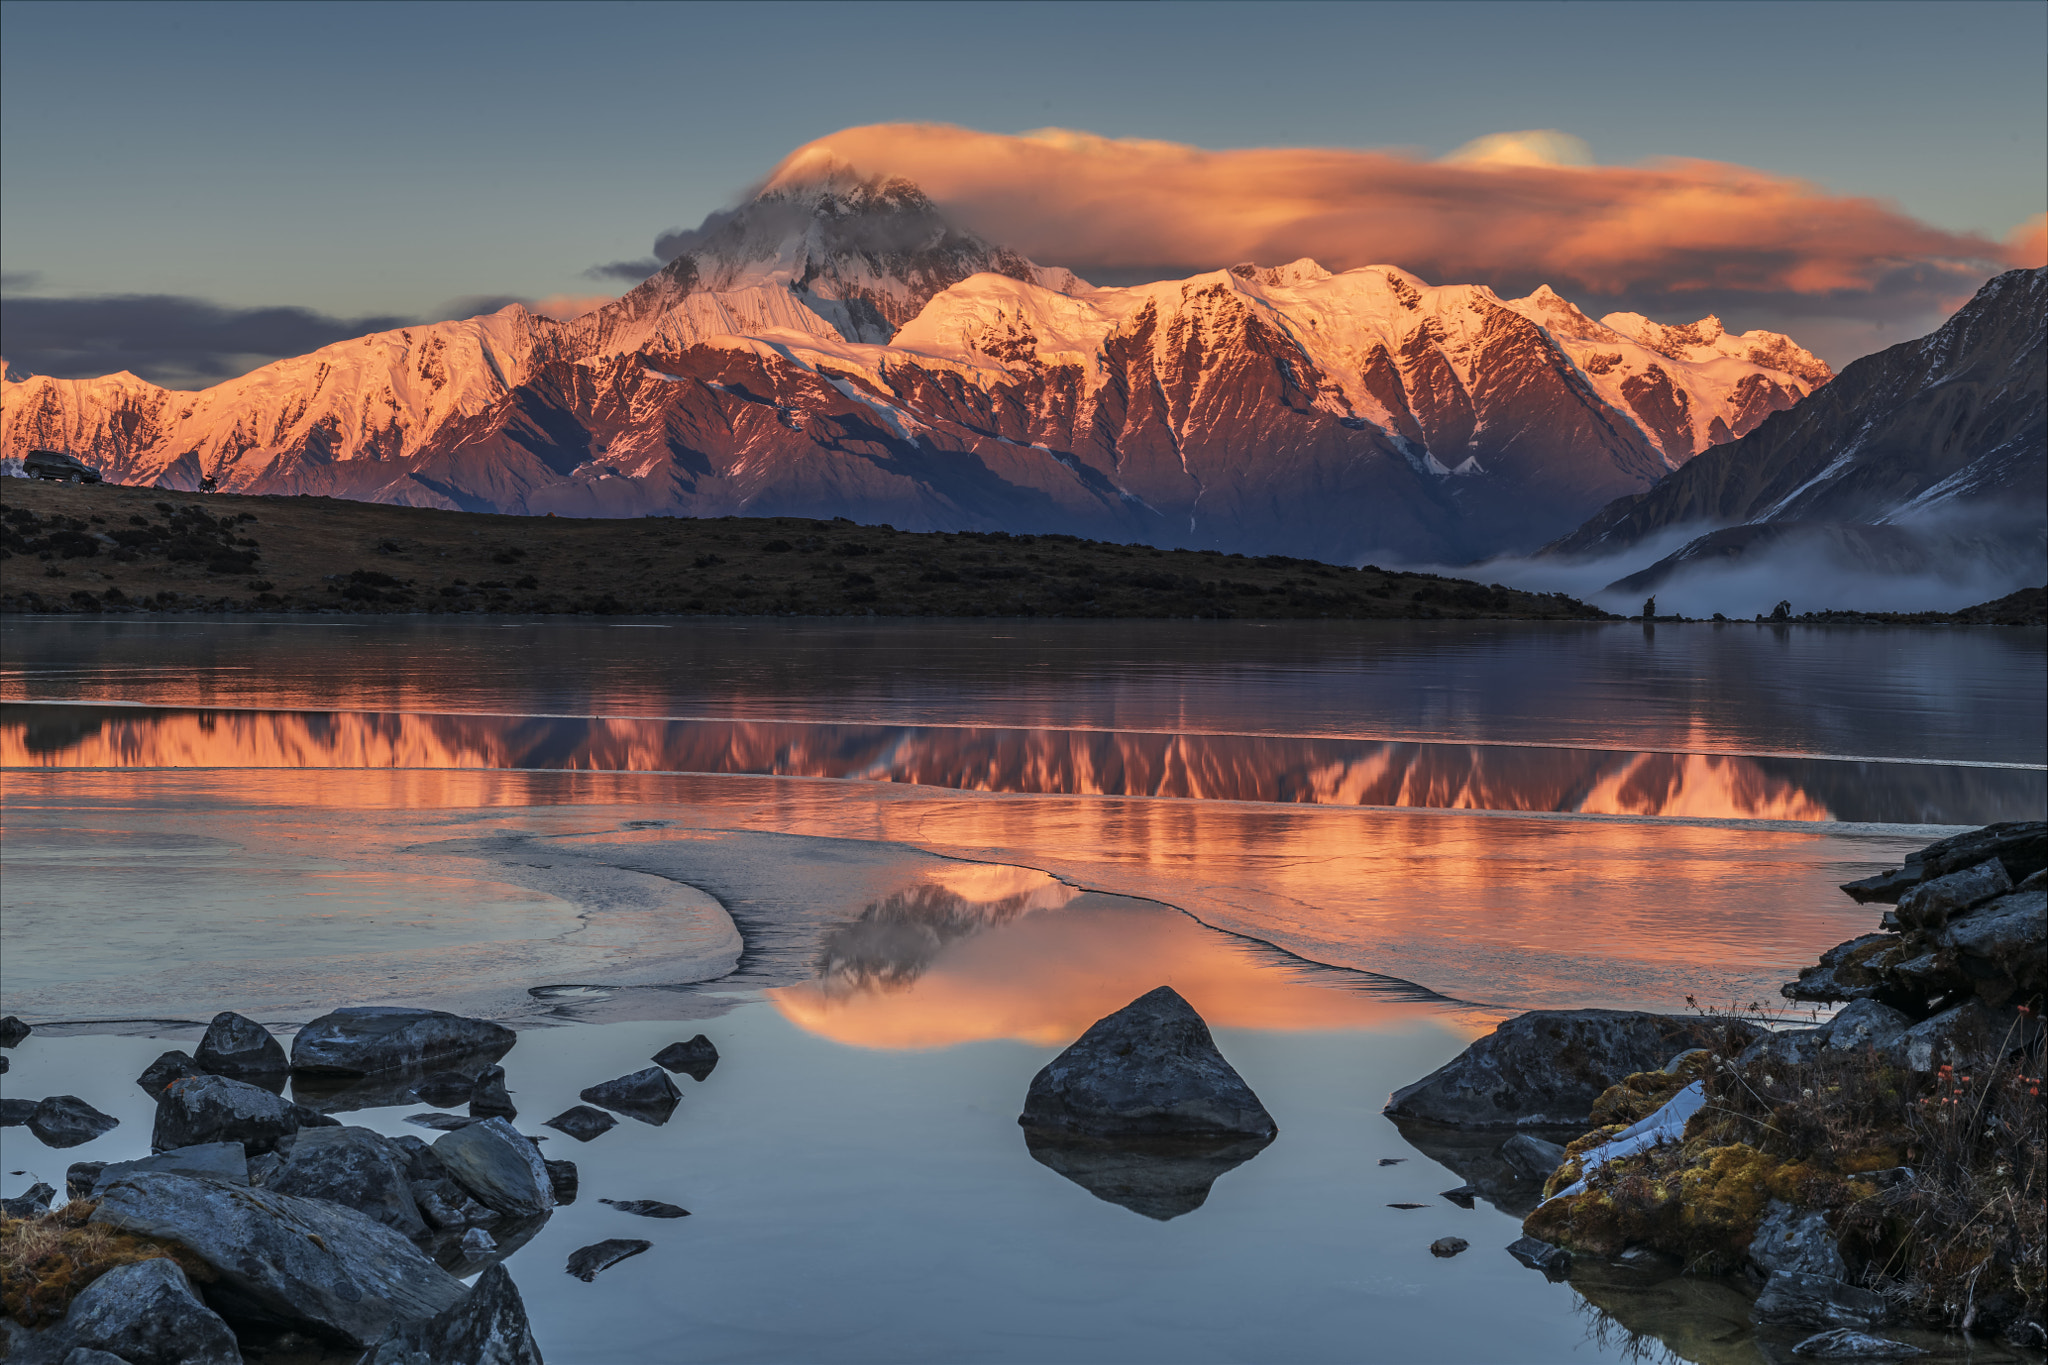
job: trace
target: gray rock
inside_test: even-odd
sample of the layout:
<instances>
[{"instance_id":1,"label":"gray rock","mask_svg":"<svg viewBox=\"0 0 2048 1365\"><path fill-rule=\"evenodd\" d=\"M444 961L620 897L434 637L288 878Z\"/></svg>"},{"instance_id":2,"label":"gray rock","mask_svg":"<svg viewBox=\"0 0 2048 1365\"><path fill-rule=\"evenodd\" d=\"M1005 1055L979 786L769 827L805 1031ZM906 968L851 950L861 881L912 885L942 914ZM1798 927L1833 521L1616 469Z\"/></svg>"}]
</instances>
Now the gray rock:
<instances>
[{"instance_id":1,"label":"gray rock","mask_svg":"<svg viewBox=\"0 0 2048 1365\"><path fill-rule=\"evenodd\" d=\"M270 1177L283 1167L283 1159L275 1150L247 1159L246 1167L251 1186L266 1186Z\"/></svg>"},{"instance_id":2,"label":"gray rock","mask_svg":"<svg viewBox=\"0 0 2048 1365\"><path fill-rule=\"evenodd\" d=\"M1854 900L1862 904L1873 903L1896 904L1902 895L1921 884L1927 877L1925 868L1917 863L1910 863L1905 866L1844 884L1840 888Z\"/></svg>"},{"instance_id":3,"label":"gray rock","mask_svg":"<svg viewBox=\"0 0 2048 1365\"><path fill-rule=\"evenodd\" d=\"M1506 1247L1507 1252L1527 1268L1540 1270L1551 1280L1561 1280L1568 1274L1572 1257L1565 1249L1529 1236L1525 1236Z\"/></svg>"},{"instance_id":4,"label":"gray rock","mask_svg":"<svg viewBox=\"0 0 2048 1365\"><path fill-rule=\"evenodd\" d=\"M1874 998L1884 992L1883 978L1866 963L1898 940L1895 934L1878 933L1862 936L1839 944L1823 953L1815 966L1800 969L1795 981L1781 986L1780 994L1790 999L1824 1002Z\"/></svg>"},{"instance_id":5,"label":"gray rock","mask_svg":"<svg viewBox=\"0 0 2048 1365\"><path fill-rule=\"evenodd\" d=\"M1830 1276L1784 1271L1773 1272L1752 1308L1752 1319L1760 1324L1817 1328L1866 1327L1881 1324L1888 1317L1888 1305L1882 1296Z\"/></svg>"},{"instance_id":6,"label":"gray rock","mask_svg":"<svg viewBox=\"0 0 2048 1365\"><path fill-rule=\"evenodd\" d=\"M90 1194L99 1176L109 1163L94 1161L72 1163L67 1169L65 1178L67 1199L82 1199Z\"/></svg>"},{"instance_id":7,"label":"gray rock","mask_svg":"<svg viewBox=\"0 0 2048 1365\"><path fill-rule=\"evenodd\" d=\"M689 1216L689 1212L673 1204L652 1200L625 1200L601 1199L599 1202L629 1214L660 1219L673 1219Z\"/></svg>"},{"instance_id":8,"label":"gray rock","mask_svg":"<svg viewBox=\"0 0 2048 1365\"><path fill-rule=\"evenodd\" d=\"M579 1173L575 1164L567 1160L544 1160L543 1164L547 1172L557 1205L562 1206L573 1204L576 1200L579 1188Z\"/></svg>"},{"instance_id":9,"label":"gray rock","mask_svg":"<svg viewBox=\"0 0 2048 1365\"><path fill-rule=\"evenodd\" d=\"M481 1227L471 1227L466 1230L460 1240L460 1246L465 1253L480 1255L496 1250L497 1244L490 1234Z\"/></svg>"},{"instance_id":10,"label":"gray rock","mask_svg":"<svg viewBox=\"0 0 2048 1365\"><path fill-rule=\"evenodd\" d=\"M301 1130L319 1127L338 1127L342 1125L340 1120L318 1110L299 1103L292 1103L292 1112Z\"/></svg>"},{"instance_id":11,"label":"gray rock","mask_svg":"<svg viewBox=\"0 0 2048 1365\"><path fill-rule=\"evenodd\" d=\"M2023 1042L2028 1034L2020 1028L2020 1017L2015 1012L1994 1010L1978 999L1969 999L1900 1033L1893 1045L1893 1055L1898 1064L1915 1071L1933 1072L1943 1065L1971 1066L2010 1040Z\"/></svg>"},{"instance_id":12,"label":"gray rock","mask_svg":"<svg viewBox=\"0 0 2048 1365\"><path fill-rule=\"evenodd\" d=\"M14 1015L0 1016L0 1047L13 1048L26 1039L33 1031L32 1026L26 1024Z\"/></svg>"},{"instance_id":13,"label":"gray rock","mask_svg":"<svg viewBox=\"0 0 2048 1365\"><path fill-rule=\"evenodd\" d=\"M2048 866L2048 821L1998 823L1941 840L1908 857L1908 863L1922 865L1928 877L1938 877L1974 866L1992 857L2002 861L2011 880L2016 883Z\"/></svg>"},{"instance_id":14,"label":"gray rock","mask_svg":"<svg viewBox=\"0 0 2048 1365\"><path fill-rule=\"evenodd\" d=\"M408 1182L415 1202L426 1222L435 1229L461 1228L494 1219L497 1215L474 1199L450 1176L433 1149L420 1139L409 1134L389 1139L394 1147L406 1156Z\"/></svg>"},{"instance_id":15,"label":"gray rock","mask_svg":"<svg viewBox=\"0 0 2048 1365\"><path fill-rule=\"evenodd\" d=\"M1458 1127L1501 1128L1548 1125L1585 1127L1598 1095L1630 1074L1661 1069L1675 1051L1712 1044L1709 1028L1699 1020L1639 1012L1589 1009L1565 1011L1534 1011L1508 1020L1429 1076L1394 1092L1385 1107L1388 1114Z\"/></svg>"},{"instance_id":16,"label":"gray rock","mask_svg":"<svg viewBox=\"0 0 2048 1365\"><path fill-rule=\"evenodd\" d=\"M433 1144L433 1151L454 1180L487 1207L514 1217L549 1212L557 1204L546 1166L535 1145L502 1118L483 1120L444 1135Z\"/></svg>"},{"instance_id":17,"label":"gray rock","mask_svg":"<svg viewBox=\"0 0 2048 1365\"><path fill-rule=\"evenodd\" d=\"M1904 928L1938 931L1952 918L1983 902L2012 890L2012 880L2003 865L1994 858L1975 866L1926 881L1901 897L1897 909L1897 919Z\"/></svg>"},{"instance_id":18,"label":"gray rock","mask_svg":"<svg viewBox=\"0 0 2048 1365\"><path fill-rule=\"evenodd\" d=\"M228 1010L215 1016L195 1052L194 1059L199 1068L208 1073L256 1082L271 1081L281 1082L290 1067L282 1046L260 1023Z\"/></svg>"},{"instance_id":19,"label":"gray rock","mask_svg":"<svg viewBox=\"0 0 2048 1365\"><path fill-rule=\"evenodd\" d=\"M526 1311L510 1274L500 1265L493 1265L479 1277L474 1287L462 1301L430 1319L405 1326L381 1343L364 1365L448 1365L449 1361L470 1365L542 1365L542 1357L532 1334Z\"/></svg>"},{"instance_id":20,"label":"gray rock","mask_svg":"<svg viewBox=\"0 0 2048 1365\"><path fill-rule=\"evenodd\" d=\"M1429 1250L1432 1255L1439 1258L1448 1258L1456 1256L1469 1248L1469 1243L1464 1239L1456 1237L1442 1237L1430 1244Z\"/></svg>"},{"instance_id":21,"label":"gray rock","mask_svg":"<svg viewBox=\"0 0 2048 1365\"><path fill-rule=\"evenodd\" d=\"M1566 1152L1564 1147L1524 1133L1517 1133L1502 1144L1500 1155L1507 1164L1524 1178L1539 1181L1547 1180L1565 1160Z\"/></svg>"},{"instance_id":22,"label":"gray rock","mask_svg":"<svg viewBox=\"0 0 2048 1365\"><path fill-rule=\"evenodd\" d=\"M427 1233L426 1224L413 1196L405 1151L371 1129L349 1126L301 1131L282 1167L266 1180L266 1188L282 1194L330 1201L354 1209L410 1238L419 1239Z\"/></svg>"},{"instance_id":23,"label":"gray rock","mask_svg":"<svg viewBox=\"0 0 2048 1365\"><path fill-rule=\"evenodd\" d=\"M193 1058L181 1050L172 1050L161 1054L135 1081L153 1100L160 1099L164 1090L176 1080L206 1074Z\"/></svg>"},{"instance_id":24,"label":"gray rock","mask_svg":"<svg viewBox=\"0 0 2048 1365\"><path fill-rule=\"evenodd\" d=\"M357 1077L408 1069L421 1069L442 1058L480 1052L499 1058L517 1042L513 1031L493 1022L429 1010L369 1006L342 1008L312 1021L294 1038L290 1058L292 1071Z\"/></svg>"},{"instance_id":25,"label":"gray rock","mask_svg":"<svg viewBox=\"0 0 2048 1365\"><path fill-rule=\"evenodd\" d=\"M90 1283L74 1300L60 1328L80 1347L109 1352L131 1365L241 1365L242 1358L235 1336L226 1323L197 1297L183 1271L170 1259L155 1258L114 1268Z\"/></svg>"},{"instance_id":26,"label":"gray rock","mask_svg":"<svg viewBox=\"0 0 2048 1365\"><path fill-rule=\"evenodd\" d=\"M283 1326L361 1347L378 1343L399 1324L435 1315L463 1299L463 1285L428 1259L406 1238L352 1209L328 1202L166 1174L103 1182L92 1222L182 1243L219 1276L209 1287L208 1300L231 1323Z\"/></svg>"},{"instance_id":27,"label":"gray rock","mask_svg":"<svg viewBox=\"0 0 2048 1365\"><path fill-rule=\"evenodd\" d=\"M492 1117L515 1118L517 1111L510 1099L503 1066L493 1065L477 1078L469 1103L470 1116L481 1118Z\"/></svg>"},{"instance_id":28,"label":"gray rock","mask_svg":"<svg viewBox=\"0 0 2048 1365\"><path fill-rule=\"evenodd\" d=\"M23 1099L6 1098L0 1100L0 1127L13 1127L25 1125L33 1114L37 1106L37 1102Z\"/></svg>"},{"instance_id":29,"label":"gray rock","mask_svg":"<svg viewBox=\"0 0 2048 1365\"><path fill-rule=\"evenodd\" d=\"M61 1095L43 1098L28 1116L25 1127L46 1145L55 1148L68 1148L88 1142L118 1126L120 1120L102 1113L76 1096Z\"/></svg>"},{"instance_id":30,"label":"gray rock","mask_svg":"<svg viewBox=\"0 0 2048 1365\"><path fill-rule=\"evenodd\" d=\"M1827 1048L1839 1051L1883 1050L1891 1047L1902 1033L1911 1026L1912 1020L1902 1012L1868 998L1848 1004L1826 1027Z\"/></svg>"},{"instance_id":31,"label":"gray rock","mask_svg":"<svg viewBox=\"0 0 2048 1365\"><path fill-rule=\"evenodd\" d=\"M584 1089L579 1097L585 1101L652 1125L659 1126L666 1123L681 1098L681 1094L665 1071L658 1067L651 1067Z\"/></svg>"},{"instance_id":32,"label":"gray rock","mask_svg":"<svg viewBox=\"0 0 2048 1365\"><path fill-rule=\"evenodd\" d=\"M155 1174L173 1174L233 1185L247 1186L250 1182L247 1156L242 1145L235 1140L186 1146L135 1161L107 1164L94 1178L93 1187L121 1177Z\"/></svg>"},{"instance_id":33,"label":"gray rock","mask_svg":"<svg viewBox=\"0 0 2048 1365\"><path fill-rule=\"evenodd\" d=\"M239 1140L249 1156L276 1149L282 1139L298 1132L300 1122L292 1104L264 1088L226 1077L206 1075L178 1080L166 1088L158 1102L152 1138L152 1150L161 1151L204 1143Z\"/></svg>"},{"instance_id":34,"label":"gray rock","mask_svg":"<svg viewBox=\"0 0 2048 1365\"><path fill-rule=\"evenodd\" d=\"M83 1346L74 1348L64 1356L62 1365L130 1365L122 1357L103 1350Z\"/></svg>"},{"instance_id":35,"label":"gray rock","mask_svg":"<svg viewBox=\"0 0 2048 1365\"><path fill-rule=\"evenodd\" d=\"M1867 1334L1851 1328L1841 1328L1806 1338L1792 1347L1793 1354L1817 1359L1900 1360L1929 1354L1924 1350L1908 1344Z\"/></svg>"},{"instance_id":36,"label":"gray rock","mask_svg":"<svg viewBox=\"0 0 2048 1365\"><path fill-rule=\"evenodd\" d=\"M586 1283L593 1281L597 1274L624 1260L650 1249L651 1242L638 1239L608 1239L579 1249L572 1253L567 1264L567 1272Z\"/></svg>"},{"instance_id":37,"label":"gray rock","mask_svg":"<svg viewBox=\"0 0 2048 1365\"><path fill-rule=\"evenodd\" d=\"M1754 1265L1767 1276L1782 1271L1844 1280L1849 1272L1823 1213L1817 1210L1802 1211L1776 1199L1770 1201L1747 1254Z\"/></svg>"},{"instance_id":38,"label":"gray rock","mask_svg":"<svg viewBox=\"0 0 2048 1365\"><path fill-rule=\"evenodd\" d=\"M1743 1051L1737 1065L1746 1068L1757 1061L1780 1067L1809 1065L1821 1056L1827 1044L1829 1031L1826 1027L1791 1029L1766 1033Z\"/></svg>"},{"instance_id":39,"label":"gray rock","mask_svg":"<svg viewBox=\"0 0 2048 1365\"><path fill-rule=\"evenodd\" d=\"M1937 941L1957 953L1960 967L1993 1005L2004 1005L2013 995L2028 996L2048 987L2048 891L2035 889L1999 896L1951 921Z\"/></svg>"},{"instance_id":40,"label":"gray rock","mask_svg":"<svg viewBox=\"0 0 2048 1365\"><path fill-rule=\"evenodd\" d=\"M687 1074L702 1083L716 1066L719 1059L717 1049L704 1034L700 1034L687 1041L674 1043L664 1048L650 1059L671 1072Z\"/></svg>"},{"instance_id":41,"label":"gray rock","mask_svg":"<svg viewBox=\"0 0 2048 1365\"><path fill-rule=\"evenodd\" d=\"M544 1122L544 1126L554 1128L581 1142L588 1142L614 1127L618 1121L609 1114L599 1109L584 1105L578 1105Z\"/></svg>"},{"instance_id":42,"label":"gray rock","mask_svg":"<svg viewBox=\"0 0 2048 1365\"><path fill-rule=\"evenodd\" d=\"M51 1200L57 1191L50 1184L40 1182L33 1185L21 1195L0 1200L0 1212L9 1218L26 1219L39 1217L48 1212Z\"/></svg>"},{"instance_id":43,"label":"gray rock","mask_svg":"<svg viewBox=\"0 0 2048 1365\"><path fill-rule=\"evenodd\" d=\"M1019 1123L1027 1128L1105 1137L1154 1136L1272 1138L1278 1128L1262 1103L1216 1048L1205 1022L1172 987L1159 987L1099 1021L1033 1077Z\"/></svg>"}]
</instances>

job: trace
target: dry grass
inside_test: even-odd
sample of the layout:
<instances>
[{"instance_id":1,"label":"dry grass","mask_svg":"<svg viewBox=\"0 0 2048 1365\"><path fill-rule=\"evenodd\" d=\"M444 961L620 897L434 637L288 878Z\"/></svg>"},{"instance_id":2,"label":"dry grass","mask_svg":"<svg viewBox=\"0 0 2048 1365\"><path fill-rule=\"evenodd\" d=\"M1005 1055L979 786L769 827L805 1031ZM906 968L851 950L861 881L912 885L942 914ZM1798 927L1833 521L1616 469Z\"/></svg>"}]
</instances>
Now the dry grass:
<instances>
[{"instance_id":1,"label":"dry grass","mask_svg":"<svg viewBox=\"0 0 2048 1365\"><path fill-rule=\"evenodd\" d=\"M0 1311L31 1329L62 1318L75 1297L97 1278L120 1266L162 1257L176 1261L195 1282L211 1281L214 1273L190 1251L178 1245L113 1230L87 1221L97 1204L75 1199L55 1211L35 1219L0 1219Z\"/></svg>"}]
</instances>

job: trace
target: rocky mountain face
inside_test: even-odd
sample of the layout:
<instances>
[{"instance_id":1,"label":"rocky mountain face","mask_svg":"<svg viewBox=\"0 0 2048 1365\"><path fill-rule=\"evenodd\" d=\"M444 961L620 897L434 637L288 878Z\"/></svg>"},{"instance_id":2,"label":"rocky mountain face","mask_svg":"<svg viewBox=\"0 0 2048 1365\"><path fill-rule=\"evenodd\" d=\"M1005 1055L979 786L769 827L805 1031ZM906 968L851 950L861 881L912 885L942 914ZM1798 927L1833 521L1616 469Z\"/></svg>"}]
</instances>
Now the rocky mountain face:
<instances>
[{"instance_id":1,"label":"rocky mountain face","mask_svg":"<svg viewBox=\"0 0 2048 1365\"><path fill-rule=\"evenodd\" d=\"M1860 359L1791 410L1769 415L1745 436L1701 455L1647 490L1623 496L1545 553L1589 557L1621 553L1650 538L1690 524L1716 528L1623 583L1647 588L1687 566L1740 558L1765 546L1805 540L1866 561L1869 568L1911 573L1970 549L1956 538L1995 542L1985 553L2040 557L2042 509L2048 494L2048 269L2010 271L1992 279L1936 333Z\"/></svg>"},{"instance_id":2,"label":"rocky mountain face","mask_svg":"<svg viewBox=\"0 0 2048 1365\"><path fill-rule=\"evenodd\" d=\"M119 480L191 488L205 475L234 492L325 494L407 505L588 516L838 515L910 529L1003 529L1353 561L1373 555L1454 561L1534 547L1799 401L1832 378L1826 366L1782 335L1727 335L1716 318L1668 328L1631 314L1594 321L1548 289L1508 301L1479 286L1434 286L1389 265L1332 274L1309 261L1105 290L955 229L913 185L827 172L769 189L683 238L670 264L615 303L564 324L512 308L484 317L377 334L277 363L202 392L171 392L131 377L6 382L0 454L47 446L75 453Z\"/></svg>"}]
</instances>

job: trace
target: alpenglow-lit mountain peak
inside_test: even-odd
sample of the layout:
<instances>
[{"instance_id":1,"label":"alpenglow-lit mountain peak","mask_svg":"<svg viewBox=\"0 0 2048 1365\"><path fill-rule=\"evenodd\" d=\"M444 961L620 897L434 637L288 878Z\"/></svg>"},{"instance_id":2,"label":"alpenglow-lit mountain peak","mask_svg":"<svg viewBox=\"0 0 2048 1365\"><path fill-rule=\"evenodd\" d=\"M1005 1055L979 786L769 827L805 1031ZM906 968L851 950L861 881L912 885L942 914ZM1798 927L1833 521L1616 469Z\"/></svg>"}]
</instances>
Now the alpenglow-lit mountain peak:
<instances>
[{"instance_id":1,"label":"alpenglow-lit mountain peak","mask_svg":"<svg viewBox=\"0 0 2048 1365\"><path fill-rule=\"evenodd\" d=\"M190 488L209 476L225 491L319 493L378 501L519 513L845 516L907 528L1057 531L1163 544L1351 559L1381 555L1454 560L1535 547L1812 391L1827 369L1786 337L1728 337L1712 319L1668 329L1640 319L1594 321L1547 288L1514 300L1479 285L1435 285L1391 264L1332 273L1314 261L1240 266L1125 288L1100 288L957 227L916 185L819 160L786 166L748 202L663 241L667 264L619 300L565 323L520 310L375 334L280 362L198 393L173 393L128 377L5 383L0 454L47 446L73 451L120 480Z\"/></svg>"}]
</instances>

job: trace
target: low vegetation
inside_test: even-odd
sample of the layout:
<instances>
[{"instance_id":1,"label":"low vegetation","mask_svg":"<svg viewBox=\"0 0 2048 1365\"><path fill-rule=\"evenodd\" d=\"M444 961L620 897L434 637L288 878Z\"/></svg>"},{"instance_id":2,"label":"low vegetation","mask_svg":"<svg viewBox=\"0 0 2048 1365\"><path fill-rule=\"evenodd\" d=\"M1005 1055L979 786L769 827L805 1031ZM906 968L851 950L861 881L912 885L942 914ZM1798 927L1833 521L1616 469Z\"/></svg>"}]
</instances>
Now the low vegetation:
<instances>
[{"instance_id":1,"label":"low vegetation","mask_svg":"<svg viewBox=\"0 0 2048 1365\"><path fill-rule=\"evenodd\" d=\"M1965 1330L2040 1317L2044 1301L2044 1243L2048 1243L2048 1107L2041 1102L2040 1060L2022 1048L1999 1049L1967 1075L1945 1066L1930 1074L1903 1069L1873 1049L1817 1049L1805 1060L1746 1049L1744 1021L1731 1013L1726 1042L1707 1051L1688 1071L1703 1080L1707 1103L1686 1127L1683 1141L1609 1163L1592 1173L1585 1191L1546 1201L1526 1222L1531 1235L1590 1254L1609 1256L1643 1246L1681 1258L1689 1270L1708 1273L1738 1269L1772 1199L1826 1212L1850 1264L1866 1267L1861 1279L1902 1309ZM1545 1189L1552 1195L1578 1178L1578 1158L1641 1116L1659 1091L1674 1095L1689 1077L1649 1074L1611 1088L1595 1112L1614 1121L1568 1146L1568 1161Z\"/></svg>"},{"instance_id":2,"label":"low vegetation","mask_svg":"<svg viewBox=\"0 0 2048 1365\"><path fill-rule=\"evenodd\" d=\"M438 511L326 499L179 494L144 488L58 486L9 481L0 504L0 609L37 612L264 611L1233 618L1607 619L1606 612L1560 594L1544 595L1434 575L1340 566L1285 556L1252 557L1000 532L921 533L804 518L586 520Z\"/></svg>"},{"instance_id":3,"label":"low vegetation","mask_svg":"<svg viewBox=\"0 0 2048 1365\"><path fill-rule=\"evenodd\" d=\"M86 1200L74 1200L43 1216L28 1219L0 1218L0 1312L31 1329L64 1318L72 1300L97 1278L123 1265L164 1257L175 1261L195 1283L209 1282L216 1277L203 1261L182 1246L117 1231L88 1221L97 1204Z\"/></svg>"}]
</instances>

